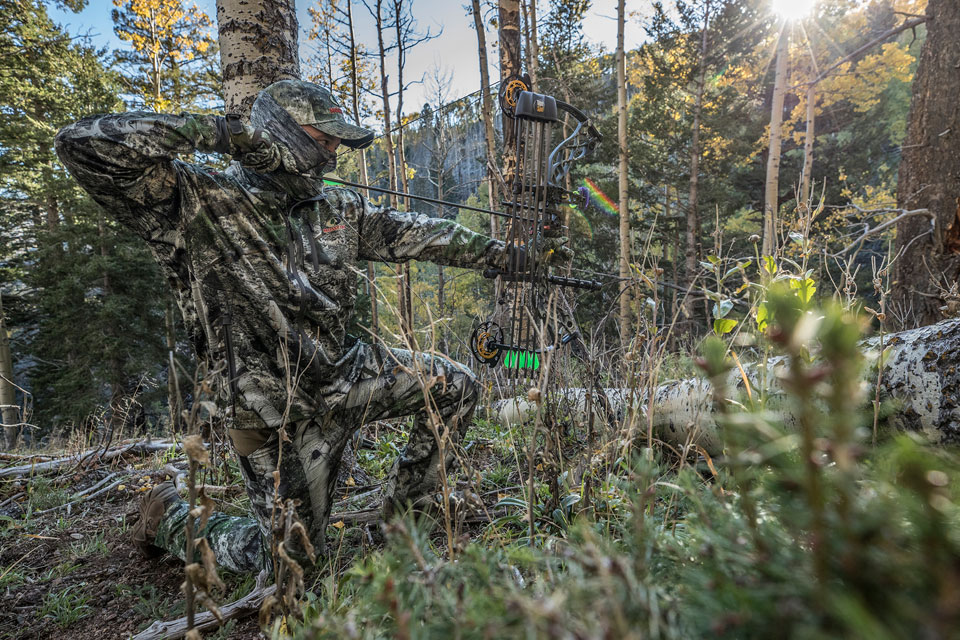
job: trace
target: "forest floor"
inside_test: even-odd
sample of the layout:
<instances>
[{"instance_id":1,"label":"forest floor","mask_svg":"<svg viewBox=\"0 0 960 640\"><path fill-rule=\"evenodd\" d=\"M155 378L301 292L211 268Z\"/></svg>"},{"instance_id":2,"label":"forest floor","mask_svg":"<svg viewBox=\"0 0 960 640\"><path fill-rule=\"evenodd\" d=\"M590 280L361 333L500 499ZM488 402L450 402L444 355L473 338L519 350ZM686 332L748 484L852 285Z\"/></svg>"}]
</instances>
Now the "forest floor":
<instances>
[{"instance_id":1,"label":"forest floor","mask_svg":"<svg viewBox=\"0 0 960 640\"><path fill-rule=\"evenodd\" d=\"M140 495L154 485L170 478L170 465L185 467L183 454L162 452L149 455L125 456L81 470L72 464L55 473L0 479L0 593L5 606L0 607L0 639L43 639L63 634L79 640L129 638L157 620L171 620L185 615L185 601L180 589L184 578L182 562L169 555L154 559L144 558L130 541L129 530L136 517ZM349 568L354 559L381 546L382 537L376 524L343 524L337 513L370 514L378 504L380 483L406 437L402 425L377 424L365 428L352 473L341 473L336 505L327 540L332 560L306 578L308 591L332 572L341 573ZM483 500L488 511L518 479L512 447L504 444L503 434L482 432L484 426L466 443L475 477L485 490ZM248 504L237 469L226 450L219 452L225 474L207 476L206 483L228 485L225 494L213 496L219 510L238 515L246 514ZM262 638L256 615L229 621L221 630L204 634L204 638ZM221 573L227 588L215 598L222 605L240 599L254 588L254 577ZM76 495L112 475L106 487L120 479L122 483L95 497L77 500ZM37 453L49 458L67 454L68 450L50 448ZM23 464L24 457L13 461L0 461L0 468ZM475 528L461 523L460 535ZM462 473L458 475L461 486L467 486Z\"/></svg>"},{"instance_id":2,"label":"forest floor","mask_svg":"<svg viewBox=\"0 0 960 640\"><path fill-rule=\"evenodd\" d=\"M31 496L22 503L14 502L0 510L6 521L0 539L0 589L4 605L0 610L0 638L45 639L64 634L77 640L127 638L156 621L184 616L184 598L179 590L184 578L182 562L170 555L146 560L130 541L128 532L137 510L137 497L141 488L166 479L164 472L150 469L152 458L132 465L130 484L74 506L69 513L65 509L27 517L25 509L46 509L67 501L68 497L94 484L110 472L107 468L31 480ZM211 638L260 638L255 617L229 623L220 634L207 636ZM224 601L233 601L253 589L253 577L223 575L228 589ZM0 490L0 502L23 490L24 483L9 483Z\"/></svg>"}]
</instances>

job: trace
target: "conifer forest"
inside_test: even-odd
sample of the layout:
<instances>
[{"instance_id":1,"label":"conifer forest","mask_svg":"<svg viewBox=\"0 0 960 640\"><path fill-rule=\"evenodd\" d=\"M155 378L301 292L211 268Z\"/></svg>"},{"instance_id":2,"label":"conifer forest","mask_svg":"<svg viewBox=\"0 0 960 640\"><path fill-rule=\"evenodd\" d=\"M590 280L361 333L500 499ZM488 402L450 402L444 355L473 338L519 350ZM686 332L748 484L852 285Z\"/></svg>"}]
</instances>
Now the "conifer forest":
<instances>
[{"instance_id":1,"label":"conifer forest","mask_svg":"<svg viewBox=\"0 0 960 640\"><path fill-rule=\"evenodd\" d=\"M323 638L727 638L960 639L960 1L943 0L0 0L0 639Z\"/></svg>"}]
</instances>

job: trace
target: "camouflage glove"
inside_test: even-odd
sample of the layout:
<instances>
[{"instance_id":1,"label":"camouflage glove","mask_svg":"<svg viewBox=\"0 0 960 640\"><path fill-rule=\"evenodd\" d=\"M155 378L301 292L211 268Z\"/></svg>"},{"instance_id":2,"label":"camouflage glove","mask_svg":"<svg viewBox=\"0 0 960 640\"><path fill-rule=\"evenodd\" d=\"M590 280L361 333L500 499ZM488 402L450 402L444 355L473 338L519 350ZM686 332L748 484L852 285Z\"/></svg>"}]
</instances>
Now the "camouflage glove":
<instances>
[{"instance_id":1,"label":"camouflage glove","mask_svg":"<svg viewBox=\"0 0 960 640\"><path fill-rule=\"evenodd\" d=\"M567 266L573 260L574 252L567 245L568 241L567 237L541 238L536 247L536 251L539 263L555 267ZM534 265L528 263L528 254L525 246L516 246L511 244L506 247L503 268L507 270L525 271Z\"/></svg>"},{"instance_id":2,"label":"camouflage glove","mask_svg":"<svg viewBox=\"0 0 960 640\"><path fill-rule=\"evenodd\" d=\"M573 261L574 252L566 245L570 242L567 236L544 238L538 247L538 251L541 260L554 267L560 267L569 265Z\"/></svg>"},{"instance_id":3,"label":"camouflage glove","mask_svg":"<svg viewBox=\"0 0 960 640\"><path fill-rule=\"evenodd\" d=\"M228 114L224 119L226 127L230 154L240 161L243 166L254 171L262 173L268 173L281 168L289 172L296 172L296 163L290 151L283 145L272 140L268 132L244 122L238 114Z\"/></svg>"}]
</instances>

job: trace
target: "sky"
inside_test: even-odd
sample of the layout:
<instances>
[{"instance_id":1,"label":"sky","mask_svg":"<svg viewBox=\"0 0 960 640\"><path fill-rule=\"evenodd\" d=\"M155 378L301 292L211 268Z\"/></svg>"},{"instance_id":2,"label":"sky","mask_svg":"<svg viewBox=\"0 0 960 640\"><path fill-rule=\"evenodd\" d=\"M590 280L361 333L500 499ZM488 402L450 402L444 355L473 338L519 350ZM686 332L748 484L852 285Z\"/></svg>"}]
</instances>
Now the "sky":
<instances>
[{"instance_id":1,"label":"sky","mask_svg":"<svg viewBox=\"0 0 960 640\"><path fill-rule=\"evenodd\" d=\"M428 29L439 36L418 46L408 54L405 79L418 79L436 66L451 75L450 97L454 98L472 93L480 87L476 39L472 19L463 7L467 0L412 0L412 10L420 31ZM87 5L79 14L51 7L50 13L54 20L66 26L71 34L90 34L95 44L113 49L127 46L115 36L110 15L114 6L112 0L89 0ZM588 41L597 48L612 52L616 46L616 0L594 0L583 28ZM301 59L309 57L313 43L306 38L306 28L309 24L308 8L318 0L297 0L297 12L300 23L300 39ZM377 39L372 20L363 8L356 9L358 39L375 48ZM409 89L404 103L416 110L427 101L424 84L416 84ZM643 30L635 18L626 25L625 38L628 49L639 46ZM498 78L497 57L491 46L497 39L495 31L488 31L487 37L490 72L494 80ZM195 0L197 7L215 20L215 0ZM636 11L649 5L649 0L627 0L627 11ZM547 9L549 0L540 0L537 13L543 14Z\"/></svg>"}]
</instances>

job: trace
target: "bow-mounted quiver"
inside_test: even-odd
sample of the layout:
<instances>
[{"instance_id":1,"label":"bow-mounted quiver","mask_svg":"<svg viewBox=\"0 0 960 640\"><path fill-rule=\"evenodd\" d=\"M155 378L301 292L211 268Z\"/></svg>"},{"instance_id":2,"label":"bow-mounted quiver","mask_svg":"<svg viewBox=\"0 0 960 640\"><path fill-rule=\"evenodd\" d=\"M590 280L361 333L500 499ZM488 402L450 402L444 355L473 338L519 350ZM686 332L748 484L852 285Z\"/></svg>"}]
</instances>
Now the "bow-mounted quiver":
<instances>
[{"instance_id":1,"label":"bow-mounted quiver","mask_svg":"<svg viewBox=\"0 0 960 640\"><path fill-rule=\"evenodd\" d=\"M568 287L597 290L602 286L599 282L551 274L548 262L551 249L566 232L561 207L581 198L580 194L564 189L564 182L573 163L587 156L601 140L600 134L580 110L551 96L528 91L529 83L514 79L500 95L500 103L504 116L512 119L516 129L514 159L506 177L509 196L500 202L511 220L507 237L508 257L503 269L486 269L484 276L498 279L499 318L482 323L473 332L470 343L472 353L479 362L503 369L509 378L528 379L540 376L548 352L580 338L578 330L566 304L557 304L557 287ZM567 114L572 124L565 129L562 114Z\"/></svg>"}]
</instances>

